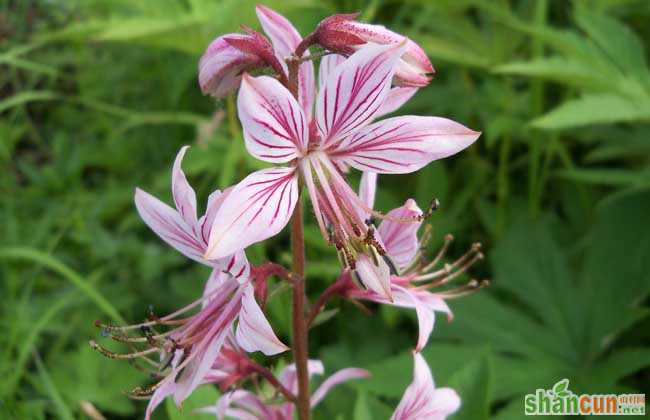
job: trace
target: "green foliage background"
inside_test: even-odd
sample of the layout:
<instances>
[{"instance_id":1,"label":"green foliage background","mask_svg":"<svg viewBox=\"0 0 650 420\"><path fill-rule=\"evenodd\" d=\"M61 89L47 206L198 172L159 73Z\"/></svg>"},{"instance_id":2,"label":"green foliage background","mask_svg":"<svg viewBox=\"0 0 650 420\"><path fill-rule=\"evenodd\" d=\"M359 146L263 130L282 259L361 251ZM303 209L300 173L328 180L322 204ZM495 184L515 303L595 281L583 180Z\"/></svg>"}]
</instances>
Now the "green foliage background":
<instances>
[{"instance_id":1,"label":"green foliage background","mask_svg":"<svg viewBox=\"0 0 650 420\"><path fill-rule=\"evenodd\" d=\"M293 20L304 34L323 17L336 12L362 11L361 19L384 24L415 39L426 49L439 73L429 87L420 91L399 113L448 116L485 133L470 150L411 175L381 177L378 207L387 211L413 196L422 204L437 196L444 206L431 218L437 246L446 232L458 237L451 254L458 257L474 240L483 242L489 258L472 275L493 279L492 288L450 303L456 315L450 324L441 316L425 353L439 385L456 387L464 403L455 419L522 419L524 394L568 378L572 392L649 392L650 192L650 75L647 62L650 39L650 3L644 0L542 0L278 1L265 2ZM139 219L132 202L135 185L169 200L170 166L180 145L192 144L184 166L200 197L238 181L261 164L246 155L231 98L217 103L201 95L196 82L197 60L211 39L244 23L257 28L252 0L119 0L1 1L0 6L0 376L0 417L10 419L83 418L82 404L90 401L106 418L140 418L145 404L130 401L120 393L148 380L125 363L105 360L90 350L87 341L98 336L93 320L134 321L144 318L149 304L163 314L198 297L208 272L164 245ZM339 387L316 411L317 419L387 419L411 378L410 347L415 343L416 325L412 312L378 307L370 318L348 303L338 302L339 313L311 331L311 356L323 359L328 373L348 365L369 368L375 378ZM339 266L310 219L307 231L309 265L308 290L313 297L335 278ZM290 262L286 233L250 250L251 260ZM156 418L193 419L192 409L215 402L216 390L205 387L179 413L170 403L159 410ZM281 337L289 342L289 295L278 288L268 314ZM282 356L272 361L277 367L288 363Z\"/></svg>"}]
</instances>

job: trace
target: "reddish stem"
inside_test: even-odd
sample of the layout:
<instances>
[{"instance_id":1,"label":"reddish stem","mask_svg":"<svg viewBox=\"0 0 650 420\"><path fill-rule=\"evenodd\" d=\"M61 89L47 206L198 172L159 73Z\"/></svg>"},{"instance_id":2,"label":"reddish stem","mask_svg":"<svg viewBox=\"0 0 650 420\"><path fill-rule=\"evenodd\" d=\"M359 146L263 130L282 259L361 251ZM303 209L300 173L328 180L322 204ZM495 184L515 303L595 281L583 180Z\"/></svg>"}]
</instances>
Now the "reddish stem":
<instances>
[{"instance_id":1,"label":"reddish stem","mask_svg":"<svg viewBox=\"0 0 650 420\"><path fill-rule=\"evenodd\" d=\"M257 373L264 378L275 388L289 401L295 403L296 401L296 396L281 383L269 369L258 364L250 360L249 365L251 370Z\"/></svg>"},{"instance_id":2,"label":"reddish stem","mask_svg":"<svg viewBox=\"0 0 650 420\"><path fill-rule=\"evenodd\" d=\"M292 313L294 362L296 367L298 383L298 398L296 404L300 420L310 420L310 401L308 367L308 332L305 321L305 284L304 279L305 265L302 205L299 198L291 220L291 240L293 256L293 270L295 274L293 281L293 298Z\"/></svg>"},{"instance_id":3,"label":"reddish stem","mask_svg":"<svg viewBox=\"0 0 650 420\"><path fill-rule=\"evenodd\" d=\"M325 307L328 301L333 297L339 294L347 285L349 279L345 272L338 278L336 282L330 285L320 296L316 302L313 306L310 312L306 323L308 328L311 327L315 319L318 315Z\"/></svg>"}]
</instances>

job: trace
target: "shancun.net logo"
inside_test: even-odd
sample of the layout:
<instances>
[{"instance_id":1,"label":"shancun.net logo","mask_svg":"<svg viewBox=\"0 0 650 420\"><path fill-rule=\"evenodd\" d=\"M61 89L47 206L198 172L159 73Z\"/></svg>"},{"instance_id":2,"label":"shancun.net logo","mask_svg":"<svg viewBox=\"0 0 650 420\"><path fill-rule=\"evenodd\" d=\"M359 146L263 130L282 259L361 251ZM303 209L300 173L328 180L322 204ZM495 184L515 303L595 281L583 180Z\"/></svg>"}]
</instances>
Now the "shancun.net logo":
<instances>
[{"instance_id":1,"label":"shancun.net logo","mask_svg":"<svg viewBox=\"0 0 650 420\"><path fill-rule=\"evenodd\" d=\"M645 415L645 394L589 394L577 395L568 389L569 379L563 379L555 384L551 390L536 389L535 394L527 394L524 398L524 409L526 415Z\"/></svg>"}]
</instances>

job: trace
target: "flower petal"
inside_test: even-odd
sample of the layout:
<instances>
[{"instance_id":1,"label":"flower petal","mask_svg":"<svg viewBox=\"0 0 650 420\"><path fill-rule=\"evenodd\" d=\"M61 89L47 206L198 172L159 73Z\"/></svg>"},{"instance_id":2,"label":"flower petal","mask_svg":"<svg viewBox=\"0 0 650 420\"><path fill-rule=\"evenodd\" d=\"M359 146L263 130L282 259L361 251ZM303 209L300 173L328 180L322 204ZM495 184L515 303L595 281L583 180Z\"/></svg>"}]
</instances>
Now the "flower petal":
<instances>
[{"instance_id":1,"label":"flower petal","mask_svg":"<svg viewBox=\"0 0 650 420\"><path fill-rule=\"evenodd\" d=\"M168 396L174 393L176 389L176 383L172 380L168 380L155 391L149 400L146 408L145 415L145 420L150 420L151 416L153 412L164 399Z\"/></svg>"},{"instance_id":2,"label":"flower petal","mask_svg":"<svg viewBox=\"0 0 650 420\"><path fill-rule=\"evenodd\" d=\"M136 188L135 197L135 201L136 207L142 219L153 231L167 243L187 257L204 264L209 264L203 257L205 250L206 244L196 237L193 229L177 211L143 190Z\"/></svg>"},{"instance_id":3,"label":"flower petal","mask_svg":"<svg viewBox=\"0 0 650 420\"><path fill-rule=\"evenodd\" d=\"M418 88L410 87L395 87L390 89L388 93L384 102L378 112L375 118L394 112L398 109L412 97L418 90Z\"/></svg>"},{"instance_id":4,"label":"flower petal","mask_svg":"<svg viewBox=\"0 0 650 420\"><path fill-rule=\"evenodd\" d=\"M218 260L215 268L211 273L204 288L203 296L204 300L201 307L205 308L213 299L217 297L217 290L228 282L229 280L234 279L241 285L249 279L250 271L250 266L244 251L238 251L231 256Z\"/></svg>"},{"instance_id":5,"label":"flower petal","mask_svg":"<svg viewBox=\"0 0 650 420\"><path fill-rule=\"evenodd\" d=\"M183 146L178 153L175 160L172 172L172 193L176 208L187 224L192 227L196 225L197 221L196 196L194 190L189 184L183 171L181 165L184 156L189 146Z\"/></svg>"},{"instance_id":6,"label":"flower petal","mask_svg":"<svg viewBox=\"0 0 650 420\"><path fill-rule=\"evenodd\" d=\"M332 388L337 385L348 381L352 379L367 378L371 376L367 370L358 368L347 368L338 371L326 379L313 394L310 400L310 404L313 409L326 395L330 390Z\"/></svg>"},{"instance_id":7,"label":"flower petal","mask_svg":"<svg viewBox=\"0 0 650 420\"><path fill-rule=\"evenodd\" d=\"M393 300L390 281L390 268L382 258L376 264L366 254L359 254L357 259L355 272L361 282L367 288L373 291L379 295L391 301Z\"/></svg>"},{"instance_id":8,"label":"flower petal","mask_svg":"<svg viewBox=\"0 0 650 420\"><path fill-rule=\"evenodd\" d=\"M215 217L215 221L210 236L210 242L206 254L206 258L215 259L227 256L252 244L266 239L279 233L289 221L298 198L298 184L295 168L280 167L257 171L247 177L237 185L224 201Z\"/></svg>"},{"instance_id":9,"label":"flower petal","mask_svg":"<svg viewBox=\"0 0 650 420\"><path fill-rule=\"evenodd\" d=\"M298 393L298 386L297 373L295 364L290 364L283 369L279 376L279 381L289 390L294 393ZM321 361L313 359L308 359L308 374L310 379L314 375L322 375L324 372L324 367Z\"/></svg>"},{"instance_id":10,"label":"flower petal","mask_svg":"<svg viewBox=\"0 0 650 420\"><path fill-rule=\"evenodd\" d=\"M213 96L219 98L225 97L228 93L237 89L241 79L240 73L245 70L254 68L263 65L263 59L255 55L243 52L234 47L227 42L226 38L242 39L246 37L245 35L232 33L221 36L214 40L208 47L199 62L199 82L202 92Z\"/></svg>"},{"instance_id":11,"label":"flower petal","mask_svg":"<svg viewBox=\"0 0 650 420\"><path fill-rule=\"evenodd\" d=\"M359 189L359 196L364 203L371 209L374 207L374 203L376 194L377 180L378 174L371 172L367 171L362 173Z\"/></svg>"},{"instance_id":12,"label":"flower petal","mask_svg":"<svg viewBox=\"0 0 650 420\"><path fill-rule=\"evenodd\" d=\"M407 307L411 307L415 309L417 314L419 329L416 351L421 351L427 343L433 329L435 320L435 315L434 311L418 298L414 291L393 284L394 305L398 306Z\"/></svg>"},{"instance_id":13,"label":"flower petal","mask_svg":"<svg viewBox=\"0 0 650 420\"><path fill-rule=\"evenodd\" d=\"M378 112L384 101L390 86L397 62L405 48L404 44L381 46L370 46L362 48L334 69L319 92L316 105L317 124L326 144L342 138L348 134L370 122Z\"/></svg>"},{"instance_id":14,"label":"flower petal","mask_svg":"<svg viewBox=\"0 0 650 420\"><path fill-rule=\"evenodd\" d=\"M212 366L217 358L239 312L244 288L240 286L236 290L216 320L211 324L209 329L200 342L192 347L190 355L182 364L178 366L178 376L176 380L177 387L174 394L174 399L177 406L180 406L183 401L201 384L204 378L209 372Z\"/></svg>"},{"instance_id":15,"label":"flower petal","mask_svg":"<svg viewBox=\"0 0 650 420\"><path fill-rule=\"evenodd\" d=\"M378 232L385 247L389 255L393 261L398 267L403 268L409 265L416 254L419 247L417 232L422 223L421 220L410 222L397 222L386 218L379 226ZM408 199L403 206L397 208L392 210L386 215L388 218L401 219L415 218L422 215L422 211L413 199Z\"/></svg>"},{"instance_id":16,"label":"flower petal","mask_svg":"<svg viewBox=\"0 0 650 420\"><path fill-rule=\"evenodd\" d=\"M375 123L361 129L345 139L329 152L332 159L338 159L362 171L374 171L380 173L409 173L417 170L434 160L441 159L452 155L464 149L470 145L482 134L469 129L460 124L448 119L437 117L404 116L391 118Z\"/></svg>"},{"instance_id":17,"label":"flower petal","mask_svg":"<svg viewBox=\"0 0 650 420\"><path fill-rule=\"evenodd\" d=\"M301 36L294 26L283 16L271 9L259 4L256 8L256 14L265 32L270 39L275 49L278 60L286 67L285 59L293 54L296 48L302 40ZM299 82L299 101L306 115L310 117L312 110L313 102L315 94L315 86L313 61L308 60L300 65L298 74ZM305 54L309 54L308 50Z\"/></svg>"},{"instance_id":18,"label":"flower petal","mask_svg":"<svg viewBox=\"0 0 650 420\"><path fill-rule=\"evenodd\" d=\"M273 331L271 326L265 316L255 299L253 286L250 283L245 286L245 291L242 300L242 306L239 317L239 323L236 333L237 342L242 348L248 352L260 351L267 355L274 355L290 349L279 340Z\"/></svg>"},{"instance_id":19,"label":"flower petal","mask_svg":"<svg viewBox=\"0 0 650 420\"><path fill-rule=\"evenodd\" d=\"M434 385L430 370L426 362L420 353L414 351L414 377L413 382L409 385L393 415L390 420L406 420L430 418L425 415L429 413L434 392Z\"/></svg>"},{"instance_id":20,"label":"flower petal","mask_svg":"<svg viewBox=\"0 0 650 420\"><path fill-rule=\"evenodd\" d=\"M319 88L322 89L325 85L326 81L330 74L332 74L335 68L346 60L345 56L338 54L328 54L322 58L319 67Z\"/></svg>"},{"instance_id":21,"label":"flower petal","mask_svg":"<svg viewBox=\"0 0 650 420\"><path fill-rule=\"evenodd\" d=\"M209 195L205 214L199 219L198 224L200 231L202 241L207 244L209 240L209 235L212 229L215 215L223 202L233 187L230 187L222 193L220 190L216 190Z\"/></svg>"},{"instance_id":22,"label":"flower petal","mask_svg":"<svg viewBox=\"0 0 650 420\"><path fill-rule=\"evenodd\" d=\"M308 123L298 103L286 88L277 80L268 76L252 77L244 74L237 102L239 115L242 125L247 149L254 156L264 161L276 163L287 162L296 158L297 153L306 149L308 140Z\"/></svg>"}]
</instances>

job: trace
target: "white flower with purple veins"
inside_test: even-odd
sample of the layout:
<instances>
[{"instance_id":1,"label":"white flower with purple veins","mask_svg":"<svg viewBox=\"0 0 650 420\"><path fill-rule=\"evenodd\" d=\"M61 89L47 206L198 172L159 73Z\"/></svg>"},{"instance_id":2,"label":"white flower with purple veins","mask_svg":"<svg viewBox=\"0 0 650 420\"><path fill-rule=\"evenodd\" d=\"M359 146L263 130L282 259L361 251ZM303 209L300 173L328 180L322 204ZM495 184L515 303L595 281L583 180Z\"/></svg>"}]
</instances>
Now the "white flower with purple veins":
<instances>
[{"instance_id":1,"label":"white flower with purple veins","mask_svg":"<svg viewBox=\"0 0 650 420\"><path fill-rule=\"evenodd\" d=\"M234 390L221 396L215 406L203 408L199 411L215 414L217 419L232 418L240 420L294 420L295 405L290 402L276 403L276 404L265 402L264 398L246 390ZM370 374L367 370L356 368L346 368L335 373L326 379L311 396L310 404L312 408L319 404L330 390L335 386L353 379L369 378ZM295 395L298 390L298 385L296 368L293 364L286 367L279 375L279 382L287 389ZM308 360L308 373L310 377L314 375L321 375L325 372L322 362L318 360Z\"/></svg>"},{"instance_id":2,"label":"white flower with purple veins","mask_svg":"<svg viewBox=\"0 0 650 420\"><path fill-rule=\"evenodd\" d=\"M287 165L258 171L250 175L234 187L217 212L205 259L218 259L277 234L288 223L299 196L298 179L302 177L309 193L318 224L324 237L335 245L345 265L356 273L365 286L392 299L389 268L381 257L386 251L375 237L374 229L365 223L366 219L377 213L364 204L348 184L343 173L350 167L365 171L396 174L416 171L432 161L455 154L473 143L481 134L445 118L412 116L396 117L373 123L373 119L386 109L386 103L391 91L391 81L407 44L369 46L360 50L338 65L321 66L321 88L316 98L315 115L312 120L289 91L276 79L266 76L254 77L244 74L238 98L238 110L248 151L257 158L267 162ZM407 223L414 220L394 220Z\"/></svg>"},{"instance_id":3,"label":"white flower with purple veins","mask_svg":"<svg viewBox=\"0 0 650 420\"><path fill-rule=\"evenodd\" d=\"M431 289L447 285L466 271L476 262L482 259L483 255L480 251L480 244L474 244L468 252L457 260L434 271L443 257L452 239L449 234L445 239L445 243L436 257L432 261L424 262L422 253L430 238L430 230L426 230L421 239L417 236L422 224L423 212L413 199L408 199L403 206L391 210L378 227L376 235L386 251L384 259L390 266L390 284L392 300L372 290L364 290L350 284L341 293L350 299L362 299L395 306L416 309L419 325L419 334L416 350L421 351L427 343L434 326L435 312L443 312L451 321L452 313L445 300L463 296L487 285L487 281L471 280L468 284L452 289L431 291ZM377 174L372 172L363 172L358 195L368 207L373 208L377 187ZM393 220L418 220L411 223L400 223Z\"/></svg>"},{"instance_id":4,"label":"white flower with purple veins","mask_svg":"<svg viewBox=\"0 0 650 420\"><path fill-rule=\"evenodd\" d=\"M148 348L131 354L116 355L93 341L92 346L109 357L132 359L158 353L162 362L158 366L162 379L153 386L134 390L134 397L152 396L147 411L147 417L166 395L173 394L178 406L201 383L217 358L227 336L238 320L235 337L238 345L248 352L261 351L269 356L289 350L276 336L255 299L255 289L250 277L250 266L243 249L218 259L208 260L202 257L206 251L210 233L218 230L213 229L216 214L228 193L214 192L210 195L205 215L197 218L196 195L186 178L181 166L187 147L182 147L174 162L172 174L172 193L176 209L172 208L144 191L137 189L135 196L136 206L145 223L167 243L191 259L213 267L212 273L206 284L203 297L179 311L162 318L153 317L151 321L141 324L123 327L104 326L109 335L117 341L148 344ZM199 305L202 310L191 317L179 318ZM155 333L153 328L175 326L165 333ZM145 337L130 337L125 334L130 331L140 331Z\"/></svg>"},{"instance_id":5,"label":"white flower with purple veins","mask_svg":"<svg viewBox=\"0 0 650 420\"><path fill-rule=\"evenodd\" d=\"M390 420L444 420L460 408L461 402L456 392L450 388L440 388L436 389L430 369L425 360L420 353L414 351L414 377L413 381L406 390L396 410Z\"/></svg>"}]
</instances>

